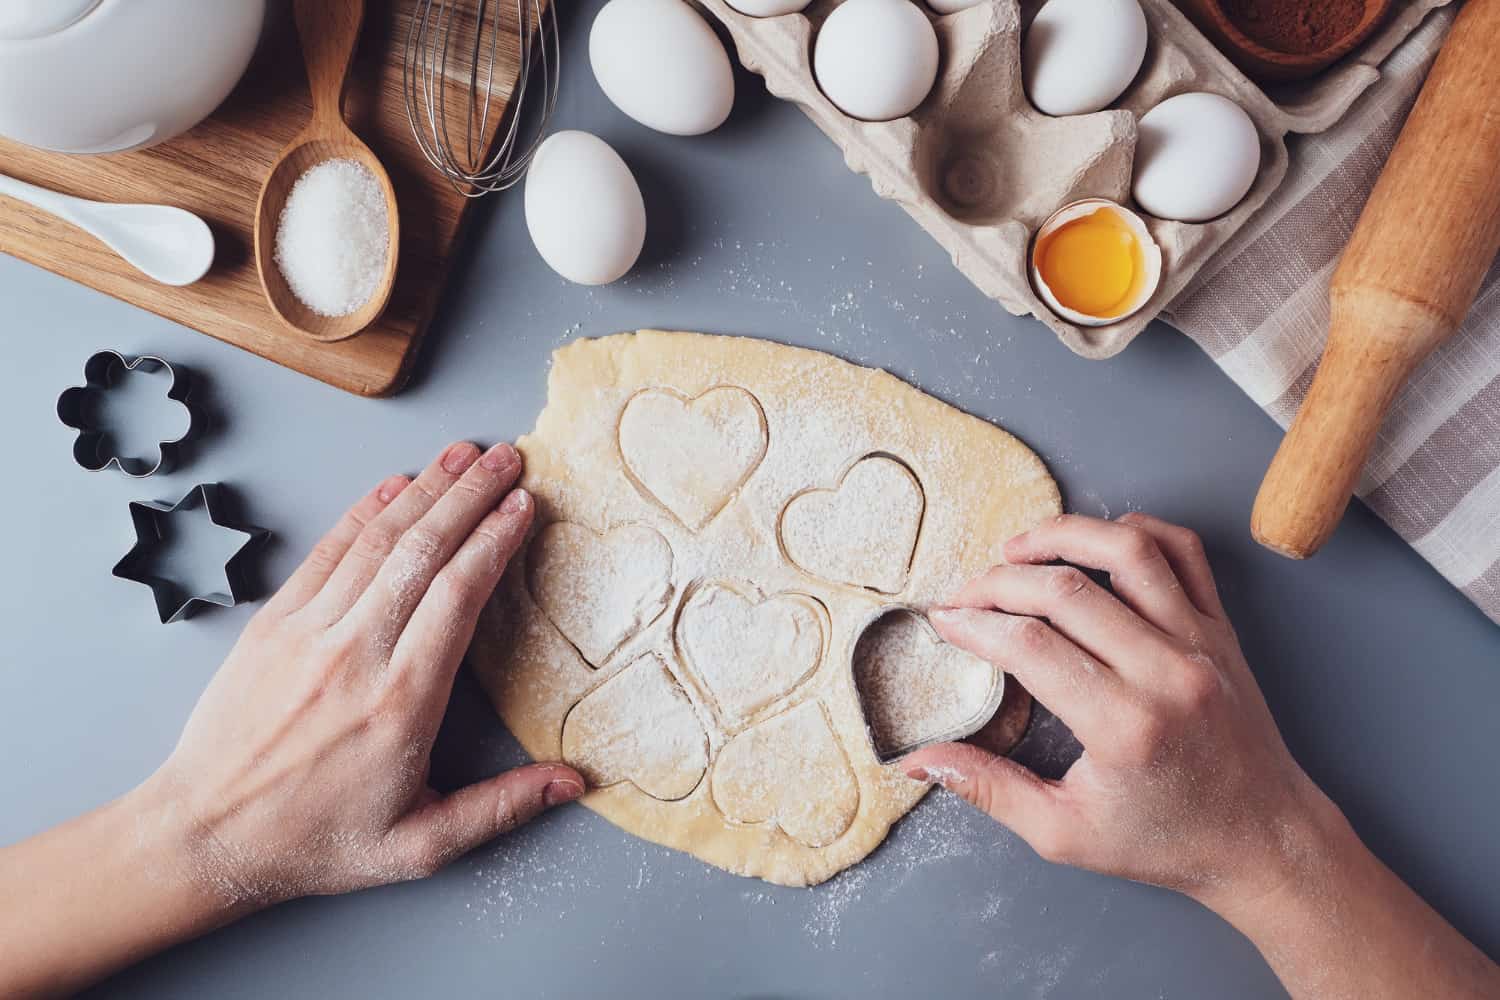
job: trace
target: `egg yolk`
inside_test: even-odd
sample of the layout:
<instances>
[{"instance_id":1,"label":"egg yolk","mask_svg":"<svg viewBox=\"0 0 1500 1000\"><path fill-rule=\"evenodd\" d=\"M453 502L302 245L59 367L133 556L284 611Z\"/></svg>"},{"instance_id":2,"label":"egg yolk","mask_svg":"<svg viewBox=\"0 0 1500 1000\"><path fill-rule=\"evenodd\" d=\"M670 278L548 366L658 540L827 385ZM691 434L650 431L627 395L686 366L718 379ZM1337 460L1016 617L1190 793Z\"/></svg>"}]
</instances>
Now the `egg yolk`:
<instances>
[{"instance_id":1,"label":"egg yolk","mask_svg":"<svg viewBox=\"0 0 1500 1000\"><path fill-rule=\"evenodd\" d=\"M1039 239L1035 255L1039 274L1061 306L1085 315L1100 318L1111 318L1125 314L1135 303L1146 281L1145 253L1140 241L1123 216L1113 210L1102 209L1073 220Z\"/></svg>"}]
</instances>

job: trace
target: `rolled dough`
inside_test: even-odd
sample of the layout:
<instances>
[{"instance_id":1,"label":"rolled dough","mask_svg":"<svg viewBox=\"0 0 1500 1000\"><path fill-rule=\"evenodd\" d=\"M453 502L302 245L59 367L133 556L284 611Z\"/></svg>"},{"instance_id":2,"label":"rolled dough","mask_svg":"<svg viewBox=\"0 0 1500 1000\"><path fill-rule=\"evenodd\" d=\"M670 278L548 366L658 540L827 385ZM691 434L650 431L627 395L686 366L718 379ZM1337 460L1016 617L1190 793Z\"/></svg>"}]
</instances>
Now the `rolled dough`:
<instances>
[{"instance_id":1,"label":"rolled dough","mask_svg":"<svg viewBox=\"0 0 1500 1000\"><path fill-rule=\"evenodd\" d=\"M999 561L1002 542L1061 510L1057 487L1036 455L1008 433L930 397L882 371L860 368L827 355L753 339L646 331L572 343L555 355L547 403L534 432L518 442L526 464L523 484L538 500L537 532L483 613L470 660L502 719L533 758L570 760L594 785L583 803L631 833L684 851L733 872L791 886L816 884L866 857L928 789L874 752L943 732L997 687L975 673L992 669L927 636L862 636L885 608L923 609L944 600L969 578Z\"/></svg>"}]
</instances>

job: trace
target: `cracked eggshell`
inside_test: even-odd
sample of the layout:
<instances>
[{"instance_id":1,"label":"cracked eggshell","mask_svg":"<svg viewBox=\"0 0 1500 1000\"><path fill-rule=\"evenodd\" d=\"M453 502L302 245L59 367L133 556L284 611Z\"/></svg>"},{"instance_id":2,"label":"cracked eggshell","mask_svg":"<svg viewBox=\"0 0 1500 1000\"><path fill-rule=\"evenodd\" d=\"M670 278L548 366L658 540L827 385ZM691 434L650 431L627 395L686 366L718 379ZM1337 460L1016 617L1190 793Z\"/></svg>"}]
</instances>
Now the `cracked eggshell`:
<instances>
[{"instance_id":1,"label":"cracked eggshell","mask_svg":"<svg viewBox=\"0 0 1500 1000\"><path fill-rule=\"evenodd\" d=\"M536 249L550 267L569 281L586 285L607 284L625 275L636 262L644 243L646 220L643 198L634 176L617 152L600 138L582 131L560 131L549 137L536 150L525 182L524 209L528 229Z\"/></svg>"},{"instance_id":2,"label":"cracked eggshell","mask_svg":"<svg viewBox=\"0 0 1500 1000\"><path fill-rule=\"evenodd\" d=\"M813 71L820 89L844 114L867 121L888 121L909 115L928 96L936 81L939 59L937 35L926 15L911 0L845 0L832 10L818 31L813 54Z\"/></svg>"},{"instance_id":3,"label":"cracked eggshell","mask_svg":"<svg viewBox=\"0 0 1500 1000\"><path fill-rule=\"evenodd\" d=\"M1025 36L1022 48L1025 89L1034 107L1046 114L1058 117L1098 112L1112 105L1130 86L1144 64L1148 43L1147 21L1138 0L1050 0L1040 9Z\"/></svg>"},{"instance_id":4,"label":"cracked eggshell","mask_svg":"<svg viewBox=\"0 0 1500 1000\"><path fill-rule=\"evenodd\" d=\"M671 135L700 135L714 130L727 119L734 101L733 69L723 45L704 19L683 0L610 0L594 19L589 38L589 56L595 78L610 101L625 114L649 128Z\"/></svg>"},{"instance_id":5,"label":"cracked eggshell","mask_svg":"<svg viewBox=\"0 0 1500 1000\"><path fill-rule=\"evenodd\" d=\"M1151 300L1160 286L1163 267L1163 255L1160 247L1139 215L1125 207L1106 199L1086 199L1061 207L1039 228L1029 252L1031 282L1037 294L1054 313L1067 321L1083 327L1102 327L1121 322L1135 315ZM1124 221L1142 248L1146 274L1142 287L1124 312L1110 317L1091 316L1062 305L1043 278L1037 263L1036 250L1043 239L1070 223L1098 211L1111 211Z\"/></svg>"},{"instance_id":6,"label":"cracked eggshell","mask_svg":"<svg viewBox=\"0 0 1500 1000\"><path fill-rule=\"evenodd\" d=\"M1227 98L1213 93L1186 93L1165 100L1141 117L1135 158L1133 192L1136 203L1149 214L1164 219L1192 223L1207 222L1231 212L1254 186L1261 164L1261 142L1256 126L1242 106Z\"/></svg>"}]
</instances>

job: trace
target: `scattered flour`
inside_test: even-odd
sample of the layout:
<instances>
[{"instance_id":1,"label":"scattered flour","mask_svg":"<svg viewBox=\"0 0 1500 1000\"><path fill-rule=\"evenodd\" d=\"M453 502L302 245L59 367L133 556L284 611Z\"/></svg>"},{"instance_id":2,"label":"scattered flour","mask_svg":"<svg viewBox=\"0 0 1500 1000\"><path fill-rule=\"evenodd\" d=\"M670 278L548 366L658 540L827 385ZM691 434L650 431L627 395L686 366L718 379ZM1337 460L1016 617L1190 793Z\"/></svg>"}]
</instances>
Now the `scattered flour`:
<instances>
[{"instance_id":1,"label":"scattered flour","mask_svg":"<svg viewBox=\"0 0 1500 1000\"><path fill-rule=\"evenodd\" d=\"M774 308L785 318L787 331L815 333L824 346L860 364L878 360L868 352L871 345L915 340L928 348L946 353L973 351L970 363L958 374L923 386L939 396L997 401L1014 392L1021 373L1007 364L1014 333L998 333L988 325L989 312L977 316L953 306L940 290L925 291L926 270L917 264L899 295L869 276L871 262L840 257L831 261L804 257L798 272L808 276L805 284L795 277L771 277L787 270L788 261L802 248L786 240L739 241L713 238L714 257L683 255L665 258L650 273L635 272L615 285L641 297L676 296L679 279L727 298L753 299L757 304ZM590 312L605 320L603 296L589 289ZM899 373L920 384L914 371ZM895 313L900 321L894 325L886 313ZM572 340L577 328L560 339ZM1004 312L996 305L994 315Z\"/></svg>"},{"instance_id":2,"label":"scattered flour","mask_svg":"<svg viewBox=\"0 0 1500 1000\"><path fill-rule=\"evenodd\" d=\"M986 905L987 921L999 916L1010 898L1006 885L1013 880L1009 859L1013 838L951 793L930 797L896 825L887 841L860 865L849 869L823 885L805 891L814 895L804 931L818 947L838 947L846 916L856 909L877 907L898 894L909 881L933 867L980 853L993 857L994 891L1001 894L1005 904Z\"/></svg>"},{"instance_id":3,"label":"scattered flour","mask_svg":"<svg viewBox=\"0 0 1500 1000\"><path fill-rule=\"evenodd\" d=\"M951 788L956 785L962 784L968 780L966 775L954 768L940 767L930 767L926 769L929 779L933 782L947 788Z\"/></svg>"}]
</instances>

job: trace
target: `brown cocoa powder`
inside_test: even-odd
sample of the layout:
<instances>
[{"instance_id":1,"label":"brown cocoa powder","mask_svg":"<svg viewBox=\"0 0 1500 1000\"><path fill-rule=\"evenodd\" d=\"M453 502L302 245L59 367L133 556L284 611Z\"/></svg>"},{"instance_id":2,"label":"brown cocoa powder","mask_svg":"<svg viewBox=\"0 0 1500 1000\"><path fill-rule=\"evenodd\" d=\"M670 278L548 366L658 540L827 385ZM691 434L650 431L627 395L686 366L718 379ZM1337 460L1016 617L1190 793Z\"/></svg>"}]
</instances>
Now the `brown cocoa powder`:
<instances>
[{"instance_id":1,"label":"brown cocoa powder","mask_svg":"<svg viewBox=\"0 0 1500 1000\"><path fill-rule=\"evenodd\" d=\"M1362 21L1366 8L1365 0L1222 0L1221 7L1228 19L1251 40L1273 51L1295 54L1307 54L1325 51L1352 33Z\"/></svg>"}]
</instances>

